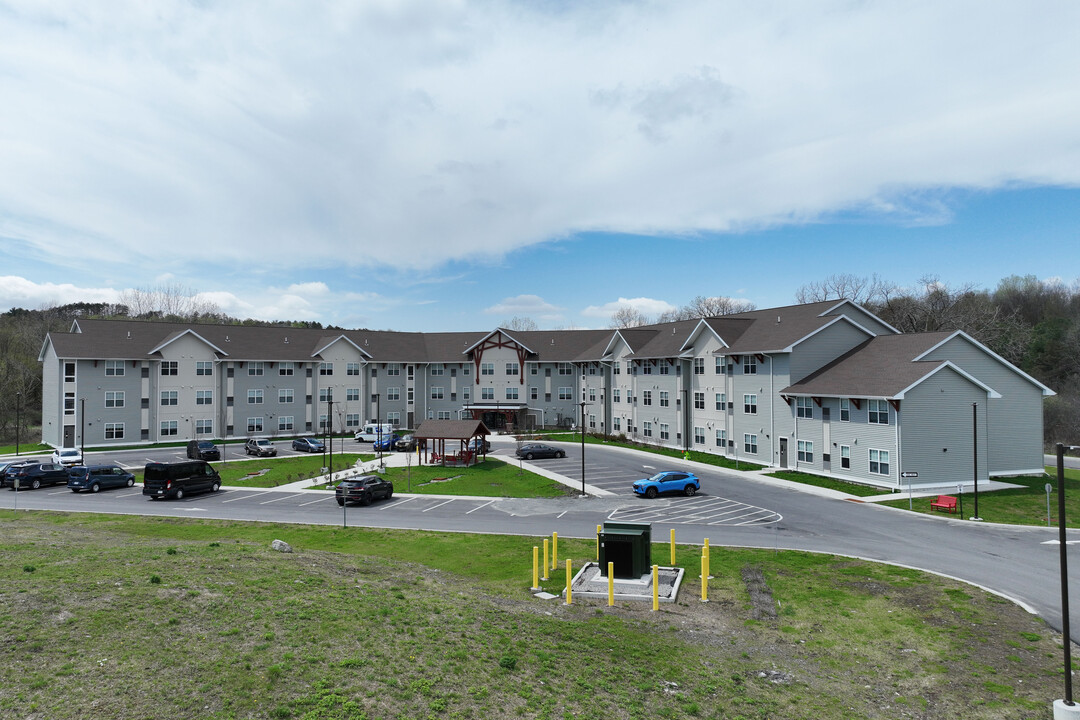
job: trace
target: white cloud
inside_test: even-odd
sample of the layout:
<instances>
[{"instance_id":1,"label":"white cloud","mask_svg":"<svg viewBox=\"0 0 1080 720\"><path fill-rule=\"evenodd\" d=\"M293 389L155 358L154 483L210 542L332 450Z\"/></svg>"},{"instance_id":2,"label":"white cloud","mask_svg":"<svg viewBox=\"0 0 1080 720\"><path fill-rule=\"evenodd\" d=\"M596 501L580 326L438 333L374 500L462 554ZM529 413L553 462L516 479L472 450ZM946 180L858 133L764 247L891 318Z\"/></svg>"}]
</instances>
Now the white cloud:
<instances>
[{"instance_id":1,"label":"white cloud","mask_svg":"<svg viewBox=\"0 0 1080 720\"><path fill-rule=\"evenodd\" d=\"M948 210L909 192L955 186L985 188L1017 183L1080 185L1080 88L1072 74L1080 59L1080 4L1062 0L1031 4L833 2L779 5L701 0L678 3L568 4L552 12L545 4L400 2L315 5L144 3L132 1L71 7L15 2L0 17L0 98L20 111L0 114L0 235L65 269L97 264L151 277L164 262L177 277L190 277L208 266L232 269L256 262L270 272L329 266L432 268L451 260L493 262L512 250L582 230L674 234L799 222L852 208L936 222Z\"/></svg>"},{"instance_id":2,"label":"white cloud","mask_svg":"<svg viewBox=\"0 0 1080 720\"><path fill-rule=\"evenodd\" d=\"M665 301L646 297L632 298L620 298L616 301L611 302L598 306L589 306L581 311L581 315L587 317L610 319L618 310L628 307L652 319L664 312L673 311L678 308Z\"/></svg>"},{"instance_id":3,"label":"white cloud","mask_svg":"<svg viewBox=\"0 0 1080 720\"><path fill-rule=\"evenodd\" d=\"M484 309L483 313L497 315L542 317L547 318L559 316L563 309L551 304L536 295L520 295L515 297L506 298L499 303Z\"/></svg>"},{"instance_id":4,"label":"white cloud","mask_svg":"<svg viewBox=\"0 0 1080 720\"><path fill-rule=\"evenodd\" d=\"M68 283L38 283L19 276L0 276L0 308L14 308L35 309L81 302L96 303L113 303L119 301L121 292L113 288L97 288L81 287Z\"/></svg>"}]
</instances>

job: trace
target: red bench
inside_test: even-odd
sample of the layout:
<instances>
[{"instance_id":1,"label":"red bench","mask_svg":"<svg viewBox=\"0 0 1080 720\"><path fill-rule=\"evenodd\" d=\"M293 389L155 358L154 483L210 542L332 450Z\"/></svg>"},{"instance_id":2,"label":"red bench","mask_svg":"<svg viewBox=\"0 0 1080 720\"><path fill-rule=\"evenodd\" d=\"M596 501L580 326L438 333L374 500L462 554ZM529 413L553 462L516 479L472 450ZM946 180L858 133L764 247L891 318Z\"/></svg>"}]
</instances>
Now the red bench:
<instances>
[{"instance_id":1,"label":"red bench","mask_svg":"<svg viewBox=\"0 0 1080 720\"><path fill-rule=\"evenodd\" d=\"M931 501L930 506L932 510L940 510L952 513L957 513L957 498L953 496L943 495L939 495L935 500Z\"/></svg>"}]
</instances>

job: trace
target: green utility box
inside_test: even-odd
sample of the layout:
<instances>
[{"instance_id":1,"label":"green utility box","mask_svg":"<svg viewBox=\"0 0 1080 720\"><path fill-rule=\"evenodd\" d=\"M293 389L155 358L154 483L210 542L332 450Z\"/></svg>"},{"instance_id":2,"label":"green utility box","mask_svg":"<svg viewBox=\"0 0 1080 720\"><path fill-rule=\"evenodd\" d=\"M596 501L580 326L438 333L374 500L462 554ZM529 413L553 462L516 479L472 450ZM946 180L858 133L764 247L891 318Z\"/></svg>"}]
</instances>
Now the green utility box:
<instances>
[{"instance_id":1,"label":"green utility box","mask_svg":"<svg viewBox=\"0 0 1080 720\"><path fill-rule=\"evenodd\" d=\"M645 523L615 522L606 522L603 526L599 539L599 560L601 573L606 575L608 563L613 563L613 574L614 578L638 579L651 572L651 524Z\"/></svg>"}]
</instances>

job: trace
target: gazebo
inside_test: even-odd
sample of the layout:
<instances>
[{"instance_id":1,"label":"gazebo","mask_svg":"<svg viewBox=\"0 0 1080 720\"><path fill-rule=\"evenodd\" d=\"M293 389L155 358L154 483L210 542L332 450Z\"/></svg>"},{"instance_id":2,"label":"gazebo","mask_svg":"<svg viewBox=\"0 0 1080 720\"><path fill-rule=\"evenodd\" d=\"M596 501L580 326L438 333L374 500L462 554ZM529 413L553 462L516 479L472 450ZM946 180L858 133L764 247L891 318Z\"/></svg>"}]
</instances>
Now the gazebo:
<instances>
[{"instance_id":1,"label":"gazebo","mask_svg":"<svg viewBox=\"0 0 1080 720\"><path fill-rule=\"evenodd\" d=\"M475 437L483 439L492 433L481 420L438 420L432 419L422 422L413 434L416 439L423 442L424 450L424 463L429 462L428 453L431 453L430 462L444 465L470 465L475 461L477 455L469 445ZM447 441L450 441L450 452L447 451ZM456 449L453 440L459 442ZM484 446L480 444L481 455Z\"/></svg>"}]
</instances>

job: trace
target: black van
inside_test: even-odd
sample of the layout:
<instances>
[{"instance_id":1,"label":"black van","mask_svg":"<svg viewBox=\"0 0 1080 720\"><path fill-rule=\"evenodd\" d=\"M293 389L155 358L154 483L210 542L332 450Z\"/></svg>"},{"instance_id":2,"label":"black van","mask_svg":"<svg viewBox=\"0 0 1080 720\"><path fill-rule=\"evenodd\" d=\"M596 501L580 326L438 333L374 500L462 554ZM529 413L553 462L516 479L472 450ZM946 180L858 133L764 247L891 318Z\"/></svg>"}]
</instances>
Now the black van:
<instances>
[{"instance_id":1,"label":"black van","mask_svg":"<svg viewBox=\"0 0 1080 720\"><path fill-rule=\"evenodd\" d=\"M182 499L185 495L201 492L217 492L221 485L220 476L207 462L200 460L172 463L149 463L145 466L142 493L154 500L162 498Z\"/></svg>"}]
</instances>

